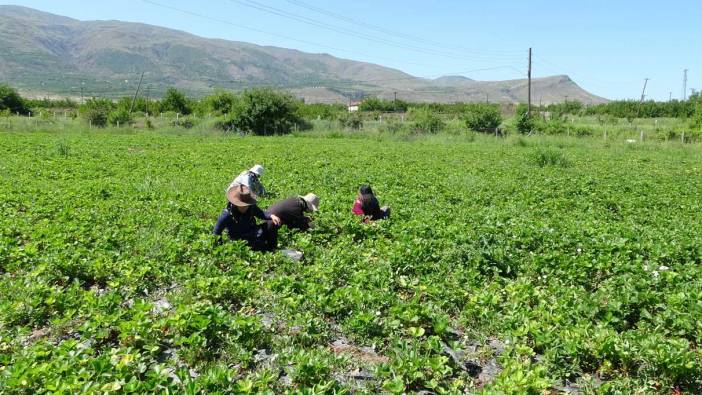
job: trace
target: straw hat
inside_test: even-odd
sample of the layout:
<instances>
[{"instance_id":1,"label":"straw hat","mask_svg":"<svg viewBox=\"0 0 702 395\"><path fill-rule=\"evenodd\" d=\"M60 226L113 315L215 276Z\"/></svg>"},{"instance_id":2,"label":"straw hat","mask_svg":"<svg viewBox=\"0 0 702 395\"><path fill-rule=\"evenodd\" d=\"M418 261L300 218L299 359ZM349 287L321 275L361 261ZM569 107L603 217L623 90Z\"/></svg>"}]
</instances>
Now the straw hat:
<instances>
[{"instance_id":1,"label":"straw hat","mask_svg":"<svg viewBox=\"0 0 702 395\"><path fill-rule=\"evenodd\" d=\"M318 207L320 202L320 198L315 194L314 193L310 193L306 195L301 198L307 203L307 205L311 211L318 211Z\"/></svg>"},{"instance_id":2,"label":"straw hat","mask_svg":"<svg viewBox=\"0 0 702 395\"><path fill-rule=\"evenodd\" d=\"M249 171L255 174L260 177L263 175L264 170L263 166L256 164L258 165L253 166Z\"/></svg>"},{"instance_id":3,"label":"straw hat","mask_svg":"<svg viewBox=\"0 0 702 395\"><path fill-rule=\"evenodd\" d=\"M236 185L228 189L227 193L227 197L229 202L236 206L243 207L254 205L257 203L255 196L253 195L248 187L243 185Z\"/></svg>"}]
</instances>

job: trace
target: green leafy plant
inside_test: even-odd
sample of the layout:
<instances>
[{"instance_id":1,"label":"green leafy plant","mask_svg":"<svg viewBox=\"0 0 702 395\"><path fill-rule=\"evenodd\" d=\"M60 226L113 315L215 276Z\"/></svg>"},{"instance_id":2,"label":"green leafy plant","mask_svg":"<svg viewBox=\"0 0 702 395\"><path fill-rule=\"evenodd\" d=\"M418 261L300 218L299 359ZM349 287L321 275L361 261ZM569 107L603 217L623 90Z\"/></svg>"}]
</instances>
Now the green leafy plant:
<instances>
[{"instance_id":1,"label":"green leafy plant","mask_svg":"<svg viewBox=\"0 0 702 395\"><path fill-rule=\"evenodd\" d=\"M126 110L121 109L110 112L108 116L107 121L110 125L117 126L127 126L132 123L133 119L131 114Z\"/></svg>"},{"instance_id":2,"label":"green leafy plant","mask_svg":"<svg viewBox=\"0 0 702 395\"><path fill-rule=\"evenodd\" d=\"M29 109L25 101L19 94L16 90L8 85L4 84L0 84L0 111L7 111L14 114L19 113L23 115L28 115Z\"/></svg>"},{"instance_id":3,"label":"green leafy plant","mask_svg":"<svg viewBox=\"0 0 702 395\"><path fill-rule=\"evenodd\" d=\"M445 128L446 124L436 113L427 108L412 108L408 113L408 117L409 117L415 130L421 133L437 133Z\"/></svg>"},{"instance_id":4,"label":"green leafy plant","mask_svg":"<svg viewBox=\"0 0 702 395\"><path fill-rule=\"evenodd\" d=\"M295 128L303 129L310 126L297 114L298 103L290 94L267 89L250 89L243 92L234 109L219 125L223 129L240 131L257 135L274 135L290 133Z\"/></svg>"},{"instance_id":5,"label":"green leafy plant","mask_svg":"<svg viewBox=\"0 0 702 395\"><path fill-rule=\"evenodd\" d=\"M502 118L499 107L500 106L487 104L478 104L469 109L465 116L465 122L468 128L474 131L488 133L494 133L497 128L499 127L502 122Z\"/></svg>"},{"instance_id":6,"label":"green leafy plant","mask_svg":"<svg viewBox=\"0 0 702 395\"><path fill-rule=\"evenodd\" d=\"M540 167L552 166L561 167L568 167L572 164L570 162L563 153L557 150L550 148L540 149L535 150L531 155L531 161Z\"/></svg>"},{"instance_id":7,"label":"green leafy plant","mask_svg":"<svg viewBox=\"0 0 702 395\"><path fill-rule=\"evenodd\" d=\"M340 126L346 129L359 130L363 128L363 120L360 114L356 113L346 113L338 117Z\"/></svg>"},{"instance_id":8,"label":"green leafy plant","mask_svg":"<svg viewBox=\"0 0 702 395\"><path fill-rule=\"evenodd\" d=\"M187 115L191 113L192 109L188 102L188 101L184 94L178 90L174 88L169 88L166 92L164 97L160 103L160 108L162 112L168 112L168 111L181 114L182 115Z\"/></svg>"}]
</instances>

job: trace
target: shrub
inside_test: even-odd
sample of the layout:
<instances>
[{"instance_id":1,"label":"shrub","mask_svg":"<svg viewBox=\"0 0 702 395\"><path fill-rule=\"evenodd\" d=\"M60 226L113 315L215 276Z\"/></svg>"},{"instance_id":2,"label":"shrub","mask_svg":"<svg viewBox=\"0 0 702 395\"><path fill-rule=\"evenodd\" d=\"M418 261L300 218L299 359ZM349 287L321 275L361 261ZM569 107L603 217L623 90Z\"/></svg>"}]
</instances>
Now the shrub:
<instances>
[{"instance_id":1,"label":"shrub","mask_svg":"<svg viewBox=\"0 0 702 395\"><path fill-rule=\"evenodd\" d=\"M27 114L29 111L25 101L19 94L16 90L8 85L2 84L4 85L0 85L0 110L7 110L12 113L16 113Z\"/></svg>"},{"instance_id":2,"label":"shrub","mask_svg":"<svg viewBox=\"0 0 702 395\"><path fill-rule=\"evenodd\" d=\"M409 112L409 116L412 121L413 128L418 132L425 133L437 133L445 128L445 123L436 113L426 108L412 108Z\"/></svg>"},{"instance_id":3,"label":"shrub","mask_svg":"<svg viewBox=\"0 0 702 395\"><path fill-rule=\"evenodd\" d=\"M187 115L191 113L191 109L188 103L187 99L183 93L174 88L169 88L166 92L165 96L161 102L161 111L163 112L172 111L183 115Z\"/></svg>"},{"instance_id":4,"label":"shrub","mask_svg":"<svg viewBox=\"0 0 702 395\"><path fill-rule=\"evenodd\" d=\"M132 117L128 110L124 109L119 109L109 113L107 118L107 122L111 125L116 126L123 126L128 125L132 123Z\"/></svg>"},{"instance_id":5,"label":"shrub","mask_svg":"<svg viewBox=\"0 0 702 395\"><path fill-rule=\"evenodd\" d=\"M531 161L540 167L553 166L562 167L566 167L570 166L570 162L565 156L562 152L549 148L544 149L539 149L531 154Z\"/></svg>"},{"instance_id":6,"label":"shrub","mask_svg":"<svg viewBox=\"0 0 702 395\"><path fill-rule=\"evenodd\" d=\"M693 129L702 130L702 103L698 103L696 106L696 110L690 121L690 127Z\"/></svg>"},{"instance_id":7,"label":"shrub","mask_svg":"<svg viewBox=\"0 0 702 395\"><path fill-rule=\"evenodd\" d=\"M346 113L339 117L340 126L347 129L360 130L363 126L363 121L359 113Z\"/></svg>"},{"instance_id":8,"label":"shrub","mask_svg":"<svg viewBox=\"0 0 702 395\"><path fill-rule=\"evenodd\" d=\"M406 124L395 119L389 119L385 121L380 125L379 130L383 132L394 134L398 134L405 133L409 132L409 129Z\"/></svg>"},{"instance_id":9,"label":"shrub","mask_svg":"<svg viewBox=\"0 0 702 395\"><path fill-rule=\"evenodd\" d=\"M527 107L523 105L519 105L517 109L516 124L515 123L516 128L519 133L526 134L530 133L534 130L536 123L536 118L527 111Z\"/></svg>"},{"instance_id":10,"label":"shrub","mask_svg":"<svg viewBox=\"0 0 702 395\"><path fill-rule=\"evenodd\" d=\"M193 128L197 124L196 120L192 117L181 117L175 121L174 120L173 125L177 127L181 127L187 129Z\"/></svg>"},{"instance_id":11,"label":"shrub","mask_svg":"<svg viewBox=\"0 0 702 395\"><path fill-rule=\"evenodd\" d=\"M585 126L579 125L570 125L569 128L569 132L574 135L578 137L588 137L593 135L593 130Z\"/></svg>"},{"instance_id":12,"label":"shrub","mask_svg":"<svg viewBox=\"0 0 702 395\"><path fill-rule=\"evenodd\" d=\"M405 112L409 106L406 102L399 100L386 100L378 98L373 97L366 99L360 104L359 109L365 112L371 112L375 111L380 112Z\"/></svg>"},{"instance_id":13,"label":"shrub","mask_svg":"<svg viewBox=\"0 0 702 395\"><path fill-rule=\"evenodd\" d=\"M91 126L98 127L103 127L107 126L108 114L107 110L98 108L88 110L85 114L85 117Z\"/></svg>"},{"instance_id":14,"label":"shrub","mask_svg":"<svg viewBox=\"0 0 702 395\"><path fill-rule=\"evenodd\" d=\"M222 121L218 122L219 127L226 130L237 130L258 135L274 135L290 133L295 128L306 129L310 127L297 113L298 103L290 93L279 92L266 88L264 89L251 89L243 92L232 113Z\"/></svg>"},{"instance_id":15,"label":"shrub","mask_svg":"<svg viewBox=\"0 0 702 395\"><path fill-rule=\"evenodd\" d=\"M309 119L316 119L333 120L347 112L347 107L342 104L311 103L299 106L298 113L302 118Z\"/></svg>"},{"instance_id":16,"label":"shrub","mask_svg":"<svg viewBox=\"0 0 702 395\"><path fill-rule=\"evenodd\" d=\"M569 126L562 119L558 118L551 118L553 119L543 120L534 119L533 127L541 133L548 135L558 135L565 134Z\"/></svg>"},{"instance_id":17,"label":"shrub","mask_svg":"<svg viewBox=\"0 0 702 395\"><path fill-rule=\"evenodd\" d=\"M237 100L237 96L230 92L224 91L219 91L207 96L203 100L202 106L204 111L217 113L218 114L226 114L231 113L234 109Z\"/></svg>"},{"instance_id":18,"label":"shrub","mask_svg":"<svg viewBox=\"0 0 702 395\"><path fill-rule=\"evenodd\" d=\"M82 112L87 121L93 126L98 127L103 127L107 126L108 120L108 116L112 110L114 105L112 102L106 99L90 99L83 105Z\"/></svg>"},{"instance_id":19,"label":"shrub","mask_svg":"<svg viewBox=\"0 0 702 395\"><path fill-rule=\"evenodd\" d=\"M482 104L477 104L469 109L465 117L465 121L468 128L474 131L489 133L494 132L502 122L502 117L498 105Z\"/></svg>"}]
</instances>

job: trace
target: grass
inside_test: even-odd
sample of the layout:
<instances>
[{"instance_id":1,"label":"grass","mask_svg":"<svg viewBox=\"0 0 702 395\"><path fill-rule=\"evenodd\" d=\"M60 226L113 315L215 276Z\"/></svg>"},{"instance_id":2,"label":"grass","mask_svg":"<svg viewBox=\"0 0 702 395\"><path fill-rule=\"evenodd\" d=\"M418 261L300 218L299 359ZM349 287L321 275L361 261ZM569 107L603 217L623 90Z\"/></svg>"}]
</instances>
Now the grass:
<instances>
[{"instance_id":1,"label":"grass","mask_svg":"<svg viewBox=\"0 0 702 395\"><path fill-rule=\"evenodd\" d=\"M702 152L697 144L650 142L628 144L624 141L558 136L508 137L443 134L406 138L371 132L304 133L274 138L244 137L195 128L186 130L158 125L155 131L120 129L91 130L70 123L38 125L15 119L11 130L0 133L0 343L0 393L99 392L281 393L286 392L430 392L541 393L566 386L605 393L641 393L699 392L702 363L699 328L702 263ZM277 199L313 191L323 199L311 233L282 231L280 245L304 252L302 262L291 262L280 254L253 253L240 243L215 243L209 232L225 202L223 189L235 174L257 162L267 166L263 181L270 193L260 204L265 208ZM393 219L365 226L349 212L358 187L362 183L372 184L382 203L392 205Z\"/></svg>"}]
</instances>

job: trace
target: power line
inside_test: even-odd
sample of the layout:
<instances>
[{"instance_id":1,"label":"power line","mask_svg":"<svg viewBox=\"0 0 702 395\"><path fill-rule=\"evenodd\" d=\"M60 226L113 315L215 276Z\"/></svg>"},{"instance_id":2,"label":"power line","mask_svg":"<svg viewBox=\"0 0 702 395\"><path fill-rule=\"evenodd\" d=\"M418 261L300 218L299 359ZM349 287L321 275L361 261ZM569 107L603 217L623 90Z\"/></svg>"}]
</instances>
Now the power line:
<instances>
[{"instance_id":1,"label":"power line","mask_svg":"<svg viewBox=\"0 0 702 395\"><path fill-rule=\"evenodd\" d=\"M256 32L300 43L317 47L356 55L360 55L369 58L373 58L382 59L397 63L409 64L427 67L432 66L425 64L409 61L403 61L401 62L396 59L385 58L367 54L362 52L350 50L300 39L290 36L267 31L257 28L245 25L235 23L222 19L164 4L151 0L141 0L141 1L164 9L168 9L174 11L199 18L216 22L239 28Z\"/></svg>"},{"instance_id":2,"label":"power line","mask_svg":"<svg viewBox=\"0 0 702 395\"><path fill-rule=\"evenodd\" d=\"M427 67L433 67L434 65L423 64L410 61L399 61L395 59L386 58L381 56L370 55L365 53L345 49L300 39L290 36L267 31L253 27L232 22L218 18L172 6L164 4L151 0L140 0L143 2L162 8L178 12L195 17L212 21L239 28L265 34L276 37L322 48L363 56L369 58L375 58L387 60L396 63L410 64ZM495 67L477 69L472 71L496 70L494 69L508 68L516 70L512 65L503 65Z\"/></svg>"},{"instance_id":3,"label":"power line","mask_svg":"<svg viewBox=\"0 0 702 395\"><path fill-rule=\"evenodd\" d=\"M443 43L404 33L395 31L360 20L356 19L331 11L297 0L285 0L289 3L305 9L310 10L357 26L364 27L382 33L399 38L410 40L416 42L422 42L433 46L437 46L452 50L458 49L462 51L478 55L499 56L504 56L511 55L510 57L516 56L522 51L514 50L497 50L481 51L460 46L456 47L447 46Z\"/></svg>"},{"instance_id":4,"label":"power line","mask_svg":"<svg viewBox=\"0 0 702 395\"><path fill-rule=\"evenodd\" d=\"M251 0L228 0L231 2L268 13L310 25L356 38L360 38L372 42L425 54L436 56L442 56L456 60L475 61L494 61L494 58L490 59L484 56L471 58L459 56L446 52L410 44L408 45L376 36L357 32L353 30L333 25L273 7Z\"/></svg>"}]
</instances>

